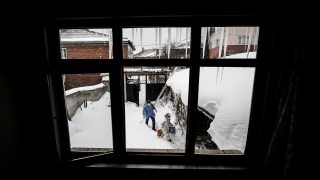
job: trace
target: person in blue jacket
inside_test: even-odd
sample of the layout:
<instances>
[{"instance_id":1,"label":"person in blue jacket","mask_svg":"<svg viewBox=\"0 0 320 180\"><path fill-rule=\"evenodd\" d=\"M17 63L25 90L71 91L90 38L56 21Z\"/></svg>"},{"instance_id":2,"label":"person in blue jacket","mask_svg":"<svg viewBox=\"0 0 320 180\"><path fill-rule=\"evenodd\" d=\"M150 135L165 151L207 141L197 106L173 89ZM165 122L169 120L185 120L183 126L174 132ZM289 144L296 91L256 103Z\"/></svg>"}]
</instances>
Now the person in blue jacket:
<instances>
[{"instance_id":1,"label":"person in blue jacket","mask_svg":"<svg viewBox=\"0 0 320 180\"><path fill-rule=\"evenodd\" d=\"M156 131L155 126L155 119L156 113L155 115L154 110L157 114L157 109L155 107L151 102L151 100L147 100L147 103L144 105L142 113L144 118L146 119L146 124L148 125L149 118L153 119L152 120L152 130Z\"/></svg>"}]
</instances>

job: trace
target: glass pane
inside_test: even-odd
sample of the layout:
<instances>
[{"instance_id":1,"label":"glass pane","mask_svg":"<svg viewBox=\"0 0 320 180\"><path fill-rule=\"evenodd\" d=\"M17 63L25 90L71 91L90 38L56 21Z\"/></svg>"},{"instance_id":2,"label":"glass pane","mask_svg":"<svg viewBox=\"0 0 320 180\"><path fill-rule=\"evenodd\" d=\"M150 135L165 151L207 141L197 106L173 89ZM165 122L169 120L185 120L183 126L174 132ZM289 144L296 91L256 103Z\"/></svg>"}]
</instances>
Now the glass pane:
<instances>
[{"instance_id":1,"label":"glass pane","mask_svg":"<svg viewBox=\"0 0 320 180\"><path fill-rule=\"evenodd\" d=\"M188 94L189 86L189 67L153 67L149 66L147 67L124 67L124 74L125 110L126 144L126 151L131 152L143 152L174 153L185 153L187 121ZM151 101L150 106L148 106L147 100ZM170 116L164 117L168 112ZM140 80L147 80L148 82ZM152 117L154 117L154 124ZM141 78L136 78L138 76Z\"/></svg>"},{"instance_id":2,"label":"glass pane","mask_svg":"<svg viewBox=\"0 0 320 180\"><path fill-rule=\"evenodd\" d=\"M238 44L242 44L242 37L238 37Z\"/></svg>"},{"instance_id":3,"label":"glass pane","mask_svg":"<svg viewBox=\"0 0 320 180\"><path fill-rule=\"evenodd\" d=\"M215 59L234 58L238 58L255 59L258 47L259 27L202 27L201 36L201 49L200 58L205 59ZM248 38L246 44L244 41L245 36ZM219 42L217 43L211 43L213 42Z\"/></svg>"},{"instance_id":4,"label":"glass pane","mask_svg":"<svg viewBox=\"0 0 320 180\"><path fill-rule=\"evenodd\" d=\"M113 46L112 29L60 29L60 48L64 49L64 51L61 55L61 59L113 59L113 53L108 53L113 51Z\"/></svg>"},{"instance_id":5,"label":"glass pane","mask_svg":"<svg viewBox=\"0 0 320 180\"><path fill-rule=\"evenodd\" d=\"M63 74L63 79L65 94L65 98L69 131L71 147L71 150L87 149L84 151L90 151L94 150L103 151L112 151L113 146L111 112L110 96L109 73L91 73L87 74Z\"/></svg>"},{"instance_id":6,"label":"glass pane","mask_svg":"<svg viewBox=\"0 0 320 180\"><path fill-rule=\"evenodd\" d=\"M182 27L172 27L170 28L123 28L123 57L126 59L190 59L190 28Z\"/></svg>"},{"instance_id":7,"label":"glass pane","mask_svg":"<svg viewBox=\"0 0 320 180\"><path fill-rule=\"evenodd\" d=\"M252 97L255 68L249 67L200 67L199 87L198 106L198 111L196 123L195 152L197 154L224 154L228 153L237 154L243 154L246 146L246 144Z\"/></svg>"}]
</instances>

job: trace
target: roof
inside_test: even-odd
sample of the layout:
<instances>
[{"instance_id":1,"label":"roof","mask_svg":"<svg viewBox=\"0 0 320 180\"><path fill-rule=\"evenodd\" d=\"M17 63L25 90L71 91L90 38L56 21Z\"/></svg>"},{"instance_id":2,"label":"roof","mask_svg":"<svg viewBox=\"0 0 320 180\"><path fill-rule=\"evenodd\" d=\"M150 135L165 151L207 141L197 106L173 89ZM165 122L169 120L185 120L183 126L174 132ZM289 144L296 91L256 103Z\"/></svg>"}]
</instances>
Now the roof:
<instances>
[{"instance_id":1,"label":"roof","mask_svg":"<svg viewBox=\"0 0 320 180\"><path fill-rule=\"evenodd\" d=\"M100 33L88 30L89 29L61 29L60 31L60 35L61 41L108 41L108 35L103 33Z\"/></svg>"},{"instance_id":2,"label":"roof","mask_svg":"<svg viewBox=\"0 0 320 180\"><path fill-rule=\"evenodd\" d=\"M182 49L186 49L185 48L186 43L184 42L182 43L180 43L177 47ZM190 48L190 42L187 43L187 48Z\"/></svg>"},{"instance_id":3,"label":"roof","mask_svg":"<svg viewBox=\"0 0 320 180\"><path fill-rule=\"evenodd\" d=\"M101 33L87 29L61 29L60 32L60 41L64 44L65 44L84 43L82 42L91 43L95 43L102 44L100 43L108 44L109 42L109 37L107 28L105 33ZM123 42L127 42L131 47L133 50L134 52L135 48L135 47L130 40L127 39L129 38L123 37Z\"/></svg>"},{"instance_id":4,"label":"roof","mask_svg":"<svg viewBox=\"0 0 320 180\"><path fill-rule=\"evenodd\" d=\"M141 57L139 58L144 57L156 57L156 49L145 49L147 50L142 50L142 51L134 55L135 58L138 58Z\"/></svg>"},{"instance_id":5,"label":"roof","mask_svg":"<svg viewBox=\"0 0 320 180\"><path fill-rule=\"evenodd\" d=\"M141 74L139 75L146 74L166 74L166 73L171 71L171 70L167 68L169 67L150 67L146 66L148 67L135 67L125 68L123 69L125 74L130 75L137 75Z\"/></svg>"}]
</instances>

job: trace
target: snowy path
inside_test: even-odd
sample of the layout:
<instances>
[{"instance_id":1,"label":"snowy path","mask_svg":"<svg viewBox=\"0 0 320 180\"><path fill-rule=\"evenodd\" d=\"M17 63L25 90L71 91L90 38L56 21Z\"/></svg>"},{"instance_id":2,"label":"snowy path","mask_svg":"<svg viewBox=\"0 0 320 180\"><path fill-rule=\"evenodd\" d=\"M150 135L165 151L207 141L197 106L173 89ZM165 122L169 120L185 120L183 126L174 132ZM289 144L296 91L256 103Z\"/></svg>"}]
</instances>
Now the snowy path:
<instances>
[{"instance_id":1,"label":"snowy path","mask_svg":"<svg viewBox=\"0 0 320 180\"><path fill-rule=\"evenodd\" d=\"M143 119L142 110L143 107L136 107L134 103L128 102L127 101L125 110L126 112L126 147L129 148L135 148L162 149L175 149L173 145L169 142L159 137L158 137L156 132L152 130L152 122L151 117L149 120L148 127L145 123L145 119ZM158 106L158 113L156 113L156 129L160 129L160 124L164 115L162 116L161 117L162 112L162 108Z\"/></svg>"}]
</instances>

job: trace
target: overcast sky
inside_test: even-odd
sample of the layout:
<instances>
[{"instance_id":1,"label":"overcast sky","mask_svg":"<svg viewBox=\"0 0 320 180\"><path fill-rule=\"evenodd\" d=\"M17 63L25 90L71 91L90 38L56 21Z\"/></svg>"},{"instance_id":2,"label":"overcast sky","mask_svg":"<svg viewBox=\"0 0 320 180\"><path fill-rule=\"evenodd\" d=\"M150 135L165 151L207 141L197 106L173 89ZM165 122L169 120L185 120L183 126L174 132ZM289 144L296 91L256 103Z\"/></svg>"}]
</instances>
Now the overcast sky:
<instances>
[{"instance_id":1,"label":"overcast sky","mask_svg":"<svg viewBox=\"0 0 320 180\"><path fill-rule=\"evenodd\" d=\"M155 28L142 28L142 43L141 42L141 38L140 34L141 34L140 30L141 28L133 28L134 32L134 36L132 36L132 28L124 28L123 31L123 37L127 38L134 43L136 49L133 54L135 54L141 51L143 49L140 47L144 47L144 49L149 49L156 48L156 33ZM185 42L186 38L186 28L182 27L181 29L182 31L180 32L179 28L171 28L171 41L176 41L176 39L182 41L180 42ZM168 36L168 28L160 28L162 29L161 41L162 47L166 42L167 44ZM102 32L102 29L90 29L95 31ZM190 38L190 28L188 29L189 33L188 37ZM157 44L159 44L159 36L157 41ZM177 36L178 38L175 37Z\"/></svg>"}]
</instances>

